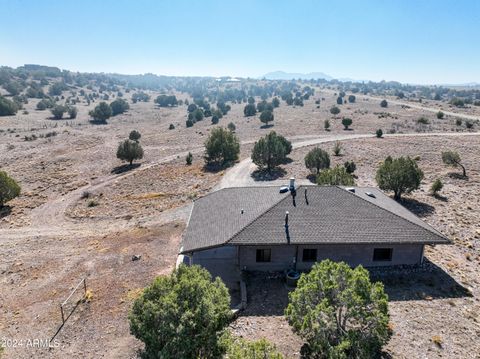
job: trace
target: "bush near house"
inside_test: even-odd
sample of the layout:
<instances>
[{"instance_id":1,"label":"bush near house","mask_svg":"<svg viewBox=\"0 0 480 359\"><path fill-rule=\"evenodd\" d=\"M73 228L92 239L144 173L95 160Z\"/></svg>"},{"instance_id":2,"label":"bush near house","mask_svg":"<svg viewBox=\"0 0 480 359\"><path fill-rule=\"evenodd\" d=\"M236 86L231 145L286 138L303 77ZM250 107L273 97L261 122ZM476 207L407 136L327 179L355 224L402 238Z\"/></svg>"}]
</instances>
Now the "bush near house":
<instances>
[{"instance_id":1,"label":"bush near house","mask_svg":"<svg viewBox=\"0 0 480 359\"><path fill-rule=\"evenodd\" d=\"M309 273L302 274L296 289L289 294L289 303L285 311L287 319L293 330L305 340L306 344L303 350L305 357L314 358L373 358L379 356L382 346L387 343L391 335L389 328L388 297L381 282L371 283L369 276L369 272L360 265L354 269L342 262L338 263L326 260L314 265Z\"/></svg>"},{"instance_id":2,"label":"bush near house","mask_svg":"<svg viewBox=\"0 0 480 359\"><path fill-rule=\"evenodd\" d=\"M308 152L304 159L305 165L313 174L317 174L323 169L330 167L330 157L328 153L324 150L317 147Z\"/></svg>"},{"instance_id":3,"label":"bush near house","mask_svg":"<svg viewBox=\"0 0 480 359\"><path fill-rule=\"evenodd\" d=\"M218 276L214 281L208 271L198 266L189 266L181 265L169 276L161 276L156 278L134 303L129 318L131 333L145 344L143 358L164 358L168 359L191 358L219 358L224 353L225 348L220 339L231 317L229 292Z\"/></svg>"},{"instance_id":4,"label":"bush near house","mask_svg":"<svg viewBox=\"0 0 480 359\"><path fill-rule=\"evenodd\" d=\"M353 176L348 172L344 166L337 165L336 167L323 170L317 176L316 181L318 185L325 185L329 186L334 185L353 186L355 183Z\"/></svg>"}]
</instances>

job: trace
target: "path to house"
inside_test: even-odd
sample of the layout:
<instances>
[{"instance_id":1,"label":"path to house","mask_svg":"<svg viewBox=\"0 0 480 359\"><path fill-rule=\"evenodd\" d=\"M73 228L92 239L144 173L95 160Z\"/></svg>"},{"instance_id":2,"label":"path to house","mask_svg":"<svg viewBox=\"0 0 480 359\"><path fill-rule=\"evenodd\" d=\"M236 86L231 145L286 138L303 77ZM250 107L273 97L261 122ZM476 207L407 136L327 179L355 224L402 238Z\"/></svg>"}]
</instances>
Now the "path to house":
<instances>
[{"instance_id":1,"label":"path to house","mask_svg":"<svg viewBox=\"0 0 480 359\"><path fill-rule=\"evenodd\" d=\"M216 189L232 187L257 186L268 185L285 185L289 181L286 178L272 181L257 181L252 176L253 171L256 169L256 165L252 162L251 157L243 160L227 171ZM344 141L365 138L373 138L375 135L367 134L355 134L351 135L334 135L314 138L291 143L294 149L308 146L335 141ZM465 133L457 133L447 132L445 133L421 133L399 134L388 134L383 136L387 138L398 137L419 137L442 136L480 136L480 133L475 133L471 132ZM304 183L310 183L306 179ZM299 183L303 183L302 179Z\"/></svg>"}]
</instances>

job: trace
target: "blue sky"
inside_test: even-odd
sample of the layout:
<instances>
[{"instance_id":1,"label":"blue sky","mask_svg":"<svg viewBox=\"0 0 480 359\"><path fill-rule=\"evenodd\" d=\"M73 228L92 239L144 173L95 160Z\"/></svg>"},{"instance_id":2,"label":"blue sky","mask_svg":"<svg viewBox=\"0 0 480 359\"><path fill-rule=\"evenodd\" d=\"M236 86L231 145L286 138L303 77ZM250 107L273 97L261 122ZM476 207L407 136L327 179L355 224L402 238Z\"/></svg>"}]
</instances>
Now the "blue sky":
<instances>
[{"instance_id":1,"label":"blue sky","mask_svg":"<svg viewBox=\"0 0 480 359\"><path fill-rule=\"evenodd\" d=\"M181 0L95 0L57 0L0 0L1 17L0 26L0 65L17 66L27 63L50 65L76 71L134 73L149 72L170 75L224 75L257 77L271 71L280 70L291 72L324 72L336 78L348 77L356 79L391 80L413 83L455 83L480 82L480 47L477 42L480 31L480 1L454 0L315 1L251 0L240 1L218 0L189 1Z\"/></svg>"}]
</instances>

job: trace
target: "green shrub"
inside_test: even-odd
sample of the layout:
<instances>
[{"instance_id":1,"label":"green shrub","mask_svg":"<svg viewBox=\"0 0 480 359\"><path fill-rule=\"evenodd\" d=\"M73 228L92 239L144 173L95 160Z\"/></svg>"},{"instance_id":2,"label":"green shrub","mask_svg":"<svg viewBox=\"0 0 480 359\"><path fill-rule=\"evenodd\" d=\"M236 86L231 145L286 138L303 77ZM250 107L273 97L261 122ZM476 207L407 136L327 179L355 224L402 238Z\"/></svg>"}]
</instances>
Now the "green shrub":
<instances>
[{"instance_id":1,"label":"green shrub","mask_svg":"<svg viewBox=\"0 0 480 359\"><path fill-rule=\"evenodd\" d=\"M189 152L186 157L186 165L191 165L193 160L193 156L191 152Z\"/></svg>"},{"instance_id":2,"label":"green shrub","mask_svg":"<svg viewBox=\"0 0 480 359\"><path fill-rule=\"evenodd\" d=\"M377 129L376 132L376 136L377 138L381 138L383 137L383 133L382 129Z\"/></svg>"},{"instance_id":3,"label":"green shrub","mask_svg":"<svg viewBox=\"0 0 480 359\"><path fill-rule=\"evenodd\" d=\"M256 108L254 104L250 104L249 102L244 108L244 114L246 117L255 116L256 112Z\"/></svg>"},{"instance_id":4,"label":"green shrub","mask_svg":"<svg viewBox=\"0 0 480 359\"><path fill-rule=\"evenodd\" d=\"M348 100L350 103L355 103L356 101L356 97L353 95L349 95Z\"/></svg>"},{"instance_id":5,"label":"green shrub","mask_svg":"<svg viewBox=\"0 0 480 359\"><path fill-rule=\"evenodd\" d=\"M236 128L235 124L232 122L230 122L227 126L227 127L231 132L235 132Z\"/></svg>"},{"instance_id":6,"label":"green shrub","mask_svg":"<svg viewBox=\"0 0 480 359\"><path fill-rule=\"evenodd\" d=\"M17 182L12 178L4 171L0 171L0 208L4 206L6 202L7 202L20 195L21 189Z\"/></svg>"},{"instance_id":7,"label":"green shrub","mask_svg":"<svg viewBox=\"0 0 480 359\"><path fill-rule=\"evenodd\" d=\"M205 142L205 161L207 165L216 165L223 166L228 164L237 160L240 152L240 144L238 139L232 132L220 127L218 127L213 129Z\"/></svg>"},{"instance_id":8,"label":"green shrub","mask_svg":"<svg viewBox=\"0 0 480 359\"><path fill-rule=\"evenodd\" d=\"M226 358L231 359L284 359L284 356L276 350L276 347L264 339L262 339L255 341L248 341L244 339L240 338L233 338L227 346Z\"/></svg>"},{"instance_id":9,"label":"green shrub","mask_svg":"<svg viewBox=\"0 0 480 359\"><path fill-rule=\"evenodd\" d=\"M374 358L379 356L382 346L386 344L390 338L388 304L388 298L384 291L384 287L380 282L372 283L369 277L369 272L361 266L352 269L346 264L342 262L337 263L329 260L314 264L310 273L302 274L295 290L289 293L289 303L285 311L287 319L293 330L305 340L307 346L305 356L311 358Z\"/></svg>"},{"instance_id":10,"label":"green shrub","mask_svg":"<svg viewBox=\"0 0 480 359\"><path fill-rule=\"evenodd\" d=\"M287 156L291 151L291 143L282 136L276 134L275 131L271 131L269 134L257 141L254 145L251 156L253 163L257 165L261 169L265 168L270 172L274 168L285 161Z\"/></svg>"},{"instance_id":11,"label":"green shrub","mask_svg":"<svg viewBox=\"0 0 480 359\"><path fill-rule=\"evenodd\" d=\"M304 159L305 165L312 173L317 174L323 169L330 167L330 157L328 153L324 150L317 147L308 152Z\"/></svg>"},{"instance_id":12,"label":"green shrub","mask_svg":"<svg viewBox=\"0 0 480 359\"><path fill-rule=\"evenodd\" d=\"M65 106L61 105L55 105L51 110L51 112L54 118L58 120L63 118L63 114L67 111L67 108Z\"/></svg>"},{"instance_id":13,"label":"green shrub","mask_svg":"<svg viewBox=\"0 0 480 359\"><path fill-rule=\"evenodd\" d=\"M178 101L175 95L160 95L153 101L159 105L159 107L171 107L176 106L178 105Z\"/></svg>"},{"instance_id":14,"label":"green shrub","mask_svg":"<svg viewBox=\"0 0 480 359\"><path fill-rule=\"evenodd\" d=\"M462 164L460 156L458 152L452 151L448 150L450 151L446 151L442 152L442 159L443 163L449 166L454 167L461 167L462 171L463 177L466 177L466 169L464 165Z\"/></svg>"},{"instance_id":15,"label":"green shrub","mask_svg":"<svg viewBox=\"0 0 480 359\"><path fill-rule=\"evenodd\" d=\"M346 171L345 167L337 165L336 167L323 170L317 176L316 181L318 185L335 185L352 186L355 184L353 176Z\"/></svg>"},{"instance_id":16,"label":"green shrub","mask_svg":"<svg viewBox=\"0 0 480 359\"><path fill-rule=\"evenodd\" d=\"M175 126L172 124L169 125L169 130L171 130L175 129Z\"/></svg>"},{"instance_id":17,"label":"green shrub","mask_svg":"<svg viewBox=\"0 0 480 359\"><path fill-rule=\"evenodd\" d=\"M68 106L68 110L69 118L71 119L75 119L77 117L78 111L76 107L72 106L70 106L69 108Z\"/></svg>"},{"instance_id":18,"label":"green shrub","mask_svg":"<svg viewBox=\"0 0 480 359\"><path fill-rule=\"evenodd\" d=\"M2 96L0 96L0 116L8 116L15 115L19 109L19 106L14 102Z\"/></svg>"},{"instance_id":19,"label":"green shrub","mask_svg":"<svg viewBox=\"0 0 480 359\"><path fill-rule=\"evenodd\" d=\"M101 102L93 109L95 110L90 111L89 114L94 120L99 122L106 123L106 120L112 116L112 110L110 106L105 102Z\"/></svg>"},{"instance_id":20,"label":"green shrub","mask_svg":"<svg viewBox=\"0 0 480 359\"><path fill-rule=\"evenodd\" d=\"M352 174L355 172L356 168L356 163L355 165L354 161L346 161L344 164L344 166L346 170L347 173Z\"/></svg>"},{"instance_id":21,"label":"green shrub","mask_svg":"<svg viewBox=\"0 0 480 359\"><path fill-rule=\"evenodd\" d=\"M274 116L272 111L266 110L262 112L261 111L260 117L260 121L266 125L267 127L268 125L268 123L274 120Z\"/></svg>"},{"instance_id":22,"label":"green shrub","mask_svg":"<svg viewBox=\"0 0 480 359\"><path fill-rule=\"evenodd\" d=\"M437 178L432 184L430 188L430 190L431 194L435 196L439 194L437 193L442 190L443 186L443 184L441 180Z\"/></svg>"},{"instance_id":23,"label":"green shrub","mask_svg":"<svg viewBox=\"0 0 480 359\"><path fill-rule=\"evenodd\" d=\"M351 118L345 118L345 116L342 120L342 125L343 125L345 130L348 130L349 128L349 126L351 126L353 122Z\"/></svg>"},{"instance_id":24,"label":"green shrub","mask_svg":"<svg viewBox=\"0 0 480 359\"><path fill-rule=\"evenodd\" d=\"M137 142L128 139L119 143L116 154L117 158L123 161L129 162L130 165L132 165L133 161L137 159L142 159L144 154L141 145Z\"/></svg>"},{"instance_id":25,"label":"green shrub","mask_svg":"<svg viewBox=\"0 0 480 359\"><path fill-rule=\"evenodd\" d=\"M437 117L437 119L443 119L444 117L444 113L442 111L438 111L436 115Z\"/></svg>"},{"instance_id":26,"label":"green shrub","mask_svg":"<svg viewBox=\"0 0 480 359\"><path fill-rule=\"evenodd\" d=\"M386 101L385 99L381 101L380 104L381 107L384 108L388 107L388 104L387 99Z\"/></svg>"},{"instance_id":27,"label":"green shrub","mask_svg":"<svg viewBox=\"0 0 480 359\"><path fill-rule=\"evenodd\" d=\"M340 156L341 154L342 149L343 149L340 142L338 141L336 141L333 148L333 152L335 156Z\"/></svg>"},{"instance_id":28,"label":"green shrub","mask_svg":"<svg viewBox=\"0 0 480 359\"><path fill-rule=\"evenodd\" d=\"M330 121L327 119L325 119L324 122L324 128L326 131L330 131Z\"/></svg>"},{"instance_id":29,"label":"green shrub","mask_svg":"<svg viewBox=\"0 0 480 359\"><path fill-rule=\"evenodd\" d=\"M129 140L137 142L140 140L141 136L140 132L136 130L132 130L129 134Z\"/></svg>"},{"instance_id":30,"label":"green shrub","mask_svg":"<svg viewBox=\"0 0 480 359\"><path fill-rule=\"evenodd\" d=\"M417 162L409 157L401 157L393 159L389 155L378 169L376 175L376 180L379 188L385 191L394 191L394 198L397 200L401 199L401 195L404 193L409 193L419 188L424 175L422 170L418 167Z\"/></svg>"},{"instance_id":31,"label":"green shrub","mask_svg":"<svg viewBox=\"0 0 480 359\"><path fill-rule=\"evenodd\" d=\"M125 100L121 98L117 98L117 99L113 101L110 105L112 112L112 116L117 116L115 115L121 114L125 112L130 109L128 102Z\"/></svg>"},{"instance_id":32,"label":"green shrub","mask_svg":"<svg viewBox=\"0 0 480 359\"><path fill-rule=\"evenodd\" d=\"M340 113L340 109L336 106L332 106L330 109L330 113L334 115L338 115Z\"/></svg>"},{"instance_id":33,"label":"green shrub","mask_svg":"<svg viewBox=\"0 0 480 359\"><path fill-rule=\"evenodd\" d=\"M145 344L144 352L142 356L146 358L219 358L225 349L221 344L221 338L225 328L231 318L230 301L228 290L218 276L214 281L208 271L198 266L191 266L181 265L169 276L161 276L156 278L150 286L146 288L135 302L129 315L130 329L131 333Z\"/></svg>"},{"instance_id":34,"label":"green shrub","mask_svg":"<svg viewBox=\"0 0 480 359\"><path fill-rule=\"evenodd\" d=\"M194 122L193 120L189 118L190 119L187 119L186 123L186 127L189 128L189 127L193 127L194 123Z\"/></svg>"},{"instance_id":35,"label":"green shrub","mask_svg":"<svg viewBox=\"0 0 480 359\"><path fill-rule=\"evenodd\" d=\"M462 119L460 118L456 118L456 121L455 122L457 126L461 126L462 124Z\"/></svg>"},{"instance_id":36,"label":"green shrub","mask_svg":"<svg viewBox=\"0 0 480 359\"><path fill-rule=\"evenodd\" d=\"M417 123L422 124L426 124L424 125L430 124L430 123L429 119L423 116L417 119Z\"/></svg>"}]
</instances>

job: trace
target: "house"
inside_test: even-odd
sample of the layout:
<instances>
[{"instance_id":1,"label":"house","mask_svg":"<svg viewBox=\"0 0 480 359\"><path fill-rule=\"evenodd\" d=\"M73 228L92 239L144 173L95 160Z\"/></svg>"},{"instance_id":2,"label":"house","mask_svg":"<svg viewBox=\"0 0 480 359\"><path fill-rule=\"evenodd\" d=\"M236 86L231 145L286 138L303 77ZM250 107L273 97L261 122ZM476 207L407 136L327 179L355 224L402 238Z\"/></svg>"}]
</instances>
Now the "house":
<instances>
[{"instance_id":1,"label":"house","mask_svg":"<svg viewBox=\"0 0 480 359\"><path fill-rule=\"evenodd\" d=\"M362 265L366 267L400 265L414 265L422 263L425 244L449 244L448 239L408 210L376 188L305 185L297 188L292 180L289 190L283 192L272 186L221 189L195 201L183 239L181 254L188 256L188 263L202 265L214 275L222 277L227 282L235 281L240 270L265 271L282 271L287 269L308 270L315 262L327 259L345 262L352 266Z\"/></svg>"}]
</instances>

